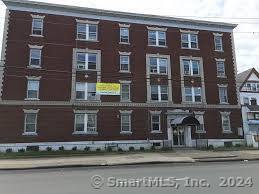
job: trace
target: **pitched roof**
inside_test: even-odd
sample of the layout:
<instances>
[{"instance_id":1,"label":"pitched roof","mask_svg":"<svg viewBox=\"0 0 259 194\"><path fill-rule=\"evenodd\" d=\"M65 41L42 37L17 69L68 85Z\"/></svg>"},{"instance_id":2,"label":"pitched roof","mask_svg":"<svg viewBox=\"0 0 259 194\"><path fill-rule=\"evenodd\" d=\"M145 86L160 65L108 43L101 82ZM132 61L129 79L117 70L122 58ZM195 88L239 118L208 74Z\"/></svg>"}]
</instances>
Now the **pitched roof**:
<instances>
[{"instance_id":1,"label":"pitched roof","mask_svg":"<svg viewBox=\"0 0 259 194\"><path fill-rule=\"evenodd\" d=\"M238 74L237 75L237 84L240 90L241 88L247 80L248 80L252 73L255 73L258 77L259 79L259 74L256 70L255 68L251 68L247 70Z\"/></svg>"}]
</instances>

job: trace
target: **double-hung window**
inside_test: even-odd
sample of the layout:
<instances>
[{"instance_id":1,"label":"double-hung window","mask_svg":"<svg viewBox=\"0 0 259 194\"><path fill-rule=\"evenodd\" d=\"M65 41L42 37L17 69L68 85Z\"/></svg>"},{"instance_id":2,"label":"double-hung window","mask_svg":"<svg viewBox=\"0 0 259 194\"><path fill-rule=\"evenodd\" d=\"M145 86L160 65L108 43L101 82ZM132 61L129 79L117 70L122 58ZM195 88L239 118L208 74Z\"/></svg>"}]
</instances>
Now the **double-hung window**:
<instances>
[{"instance_id":1,"label":"double-hung window","mask_svg":"<svg viewBox=\"0 0 259 194\"><path fill-rule=\"evenodd\" d=\"M97 114L93 113L89 113L85 114L86 113L78 113L76 114L75 115L75 132L73 133L78 134L83 133L96 134L97 132Z\"/></svg>"},{"instance_id":2,"label":"double-hung window","mask_svg":"<svg viewBox=\"0 0 259 194\"><path fill-rule=\"evenodd\" d=\"M153 46L166 46L166 32L164 31L159 31L149 30L148 33L148 45Z\"/></svg>"},{"instance_id":3,"label":"double-hung window","mask_svg":"<svg viewBox=\"0 0 259 194\"><path fill-rule=\"evenodd\" d=\"M131 133L131 114L129 113L124 113L122 112L120 116L121 118L121 133Z\"/></svg>"},{"instance_id":4,"label":"double-hung window","mask_svg":"<svg viewBox=\"0 0 259 194\"><path fill-rule=\"evenodd\" d=\"M196 76L200 75L200 60L184 59L183 58L183 63L184 75L187 75Z\"/></svg>"},{"instance_id":5,"label":"double-hung window","mask_svg":"<svg viewBox=\"0 0 259 194\"><path fill-rule=\"evenodd\" d=\"M76 56L77 64L77 69L80 70L96 70L97 68L97 53L89 53L81 52L77 52Z\"/></svg>"},{"instance_id":6,"label":"double-hung window","mask_svg":"<svg viewBox=\"0 0 259 194\"><path fill-rule=\"evenodd\" d=\"M130 100L130 83L121 83L121 93L120 100L123 102L129 102Z\"/></svg>"},{"instance_id":7,"label":"double-hung window","mask_svg":"<svg viewBox=\"0 0 259 194\"><path fill-rule=\"evenodd\" d=\"M221 115L222 126L223 132L231 132L230 117L230 113L222 112Z\"/></svg>"},{"instance_id":8,"label":"double-hung window","mask_svg":"<svg viewBox=\"0 0 259 194\"><path fill-rule=\"evenodd\" d=\"M154 101L168 101L168 86L166 85L151 85L151 100Z\"/></svg>"},{"instance_id":9,"label":"double-hung window","mask_svg":"<svg viewBox=\"0 0 259 194\"><path fill-rule=\"evenodd\" d=\"M34 67L40 67L41 65L41 56L42 50L37 48L30 48L30 59L29 66Z\"/></svg>"},{"instance_id":10,"label":"double-hung window","mask_svg":"<svg viewBox=\"0 0 259 194\"><path fill-rule=\"evenodd\" d=\"M77 82L76 85L76 99L79 100L97 100L96 89L96 83L89 83Z\"/></svg>"},{"instance_id":11,"label":"double-hung window","mask_svg":"<svg viewBox=\"0 0 259 194\"><path fill-rule=\"evenodd\" d=\"M157 132L161 131L160 128L160 114L151 114L151 131L153 132Z\"/></svg>"},{"instance_id":12,"label":"double-hung window","mask_svg":"<svg viewBox=\"0 0 259 194\"><path fill-rule=\"evenodd\" d=\"M224 77L225 75L225 62L223 61L216 61L217 69L217 76L220 77Z\"/></svg>"},{"instance_id":13,"label":"double-hung window","mask_svg":"<svg viewBox=\"0 0 259 194\"><path fill-rule=\"evenodd\" d=\"M39 85L40 81L39 80L29 79L28 78L27 85L27 97L26 99L34 100L38 100L39 98Z\"/></svg>"},{"instance_id":14,"label":"double-hung window","mask_svg":"<svg viewBox=\"0 0 259 194\"><path fill-rule=\"evenodd\" d=\"M120 71L123 72L130 72L130 67L129 69L130 63L130 59L129 55L120 55Z\"/></svg>"},{"instance_id":15,"label":"double-hung window","mask_svg":"<svg viewBox=\"0 0 259 194\"><path fill-rule=\"evenodd\" d=\"M223 35L214 35L214 41L215 47L215 51L223 51L222 36Z\"/></svg>"},{"instance_id":16,"label":"double-hung window","mask_svg":"<svg viewBox=\"0 0 259 194\"><path fill-rule=\"evenodd\" d=\"M188 102L200 102L202 101L201 94L201 88L199 87L185 87L185 101Z\"/></svg>"},{"instance_id":17,"label":"double-hung window","mask_svg":"<svg viewBox=\"0 0 259 194\"><path fill-rule=\"evenodd\" d=\"M150 57L149 59L150 69L150 73L157 74L167 74L168 68L168 60L167 58L155 57Z\"/></svg>"},{"instance_id":18,"label":"double-hung window","mask_svg":"<svg viewBox=\"0 0 259 194\"><path fill-rule=\"evenodd\" d=\"M120 27L120 43L124 43L128 44L129 42L129 28L127 27Z\"/></svg>"},{"instance_id":19,"label":"double-hung window","mask_svg":"<svg viewBox=\"0 0 259 194\"><path fill-rule=\"evenodd\" d=\"M228 86L219 86L219 95L220 103L228 103L227 87Z\"/></svg>"},{"instance_id":20,"label":"double-hung window","mask_svg":"<svg viewBox=\"0 0 259 194\"><path fill-rule=\"evenodd\" d=\"M93 41L97 41L98 37L97 38L98 34L98 29L97 24L84 23L82 22L83 23L78 22L77 25L77 39L80 40Z\"/></svg>"},{"instance_id":21,"label":"double-hung window","mask_svg":"<svg viewBox=\"0 0 259 194\"><path fill-rule=\"evenodd\" d=\"M182 48L197 49L198 47L198 36L197 34L187 33L182 33L181 36L181 44Z\"/></svg>"},{"instance_id":22,"label":"double-hung window","mask_svg":"<svg viewBox=\"0 0 259 194\"><path fill-rule=\"evenodd\" d=\"M38 110L25 110L24 119L24 135L33 135L37 133L37 114Z\"/></svg>"},{"instance_id":23,"label":"double-hung window","mask_svg":"<svg viewBox=\"0 0 259 194\"><path fill-rule=\"evenodd\" d=\"M31 35L34 36L43 36L43 20L44 16L36 16L32 15L33 19L32 17L32 28Z\"/></svg>"}]
</instances>

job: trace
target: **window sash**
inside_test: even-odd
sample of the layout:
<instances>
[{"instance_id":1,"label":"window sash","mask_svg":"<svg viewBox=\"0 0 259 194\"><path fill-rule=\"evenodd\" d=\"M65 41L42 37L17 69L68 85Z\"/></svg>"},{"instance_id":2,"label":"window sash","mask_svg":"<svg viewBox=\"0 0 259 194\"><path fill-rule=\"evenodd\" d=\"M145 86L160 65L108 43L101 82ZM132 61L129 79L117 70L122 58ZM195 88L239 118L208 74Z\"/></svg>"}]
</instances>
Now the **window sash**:
<instances>
[{"instance_id":1,"label":"window sash","mask_svg":"<svg viewBox=\"0 0 259 194\"><path fill-rule=\"evenodd\" d=\"M160 123L161 120L160 115L151 115L151 130L154 131L160 131L161 128Z\"/></svg>"},{"instance_id":2,"label":"window sash","mask_svg":"<svg viewBox=\"0 0 259 194\"><path fill-rule=\"evenodd\" d=\"M185 94L185 101L188 102L202 102L202 94L201 87L186 87L184 88Z\"/></svg>"},{"instance_id":3,"label":"window sash","mask_svg":"<svg viewBox=\"0 0 259 194\"><path fill-rule=\"evenodd\" d=\"M89 133L93 133L97 132L97 115L95 114L88 113L86 114L75 114L75 127L74 131L77 132Z\"/></svg>"},{"instance_id":4,"label":"window sash","mask_svg":"<svg viewBox=\"0 0 259 194\"><path fill-rule=\"evenodd\" d=\"M120 42L123 43L129 43L129 28L122 27L124 28L120 28Z\"/></svg>"},{"instance_id":5,"label":"window sash","mask_svg":"<svg viewBox=\"0 0 259 194\"><path fill-rule=\"evenodd\" d=\"M148 45L155 46L166 46L166 32L162 31L157 31L149 30L148 33Z\"/></svg>"},{"instance_id":6,"label":"window sash","mask_svg":"<svg viewBox=\"0 0 259 194\"><path fill-rule=\"evenodd\" d=\"M219 93L220 103L227 103L228 102L227 87L219 87Z\"/></svg>"},{"instance_id":7,"label":"window sash","mask_svg":"<svg viewBox=\"0 0 259 194\"><path fill-rule=\"evenodd\" d=\"M228 115L222 115L221 119L222 117L222 127L223 131L231 131L230 120L230 116Z\"/></svg>"},{"instance_id":8,"label":"window sash","mask_svg":"<svg viewBox=\"0 0 259 194\"><path fill-rule=\"evenodd\" d=\"M30 64L28 65L33 66L41 66L41 51L42 53L41 49L30 49Z\"/></svg>"},{"instance_id":9,"label":"window sash","mask_svg":"<svg viewBox=\"0 0 259 194\"><path fill-rule=\"evenodd\" d=\"M151 85L151 100L154 101L168 101L168 86L166 85Z\"/></svg>"},{"instance_id":10,"label":"window sash","mask_svg":"<svg viewBox=\"0 0 259 194\"><path fill-rule=\"evenodd\" d=\"M87 83L77 82L76 85L76 100L97 100L96 87L96 83Z\"/></svg>"},{"instance_id":11,"label":"window sash","mask_svg":"<svg viewBox=\"0 0 259 194\"><path fill-rule=\"evenodd\" d=\"M222 36L214 36L215 50L218 51L223 51Z\"/></svg>"},{"instance_id":12,"label":"window sash","mask_svg":"<svg viewBox=\"0 0 259 194\"><path fill-rule=\"evenodd\" d=\"M218 61L216 62L217 66L217 75L220 76L225 76L225 65L224 61Z\"/></svg>"},{"instance_id":13,"label":"window sash","mask_svg":"<svg viewBox=\"0 0 259 194\"><path fill-rule=\"evenodd\" d=\"M122 113L121 116L121 132L131 132L131 114Z\"/></svg>"},{"instance_id":14,"label":"window sash","mask_svg":"<svg viewBox=\"0 0 259 194\"><path fill-rule=\"evenodd\" d=\"M24 126L25 124L24 132L27 133L36 133L37 123L37 113L25 113L25 122Z\"/></svg>"},{"instance_id":15,"label":"window sash","mask_svg":"<svg viewBox=\"0 0 259 194\"><path fill-rule=\"evenodd\" d=\"M76 56L77 58L77 69L88 70L96 70L97 66L97 57L98 57L96 53L91 53L77 52Z\"/></svg>"},{"instance_id":16,"label":"window sash","mask_svg":"<svg viewBox=\"0 0 259 194\"><path fill-rule=\"evenodd\" d=\"M27 83L27 98L30 99L38 99L39 97L39 80L28 80Z\"/></svg>"},{"instance_id":17,"label":"window sash","mask_svg":"<svg viewBox=\"0 0 259 194\"><path fill-rule=\"evenodd\" d=\"M130 84L121 84L121 101L130 101Z\"/></svg>"},{"instance_id":18,"label":"window sash","mask_svg":"<svg viewBox=\"0 0 259 194\"><path fill-rule=\"evenodd\" d=\"M77 23L77 39L82 40L90 40L95 41L97 40L98 28L96 24L91 24Z\"/></svg>"},{"instance_id":19,"label":"window sash","mask_svg":"<svg viewBox=\"0 0 259 194\"><path fill-rule=\"evenodd\" d=\"M181 42L182 48L188 48L193 49L198 48L198 35L196 34L186 33L182 33L181 36Z\"/></svg>"},{"instance_id":20,"label":"window sash","mask_svg":"<svg viewBox=\"0 0 259 194\"><path fill-rule=\"evenodd\" d=\"M129 56L127 55L120 55L120 71L130 72L129 71Z\"/></svg>"},{"instance_id":21,"label":"window sash","mask_svg":"<svg viewBox=\"0 0 259 194\"><path fill-rule=\"evenodd\" d=\"M187 75L196 76L200 75L200 60L184 59L183 58L183 63L184 75Z\"/></svg>"},{"instance_id":22,"label":"window sash","mask_svg":"<svg viewBox=\"0 0 259 194\"><path fill-rule=\"evenodd\" d=\"M43 35L43 19L37 18L33 18L32 21L32 35Z\"/></svg>"},{"instance_id":23,"label":"window sash","mask_svg":"<svg viewBox=\"0 0 259 194\"><path fill-rule=\"evenodd\" d=\"M150 69L150 73L157 74L167 74L168 70L168 60L167 58L155 57L150 57L149 59Z\"/></svg>"}]
</instances>

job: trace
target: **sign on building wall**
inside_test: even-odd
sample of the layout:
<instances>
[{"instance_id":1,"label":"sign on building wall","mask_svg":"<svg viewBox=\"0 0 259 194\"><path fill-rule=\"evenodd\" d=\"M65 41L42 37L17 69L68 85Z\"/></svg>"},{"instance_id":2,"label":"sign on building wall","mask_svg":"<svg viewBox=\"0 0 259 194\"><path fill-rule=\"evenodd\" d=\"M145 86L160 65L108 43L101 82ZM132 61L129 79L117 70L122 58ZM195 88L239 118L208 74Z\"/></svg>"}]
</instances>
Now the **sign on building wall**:
<instances>
[{"instance_id":1,"label":"sign on building wall","mask_svg":"<svg viewBox=\"0 0 259 194\"><path fill-rule=\"evenodd\" d=\"M116 83L97 83L96 86L96 93L99 95L120 95L120 84Z\"/></svg>"}]
</instances>

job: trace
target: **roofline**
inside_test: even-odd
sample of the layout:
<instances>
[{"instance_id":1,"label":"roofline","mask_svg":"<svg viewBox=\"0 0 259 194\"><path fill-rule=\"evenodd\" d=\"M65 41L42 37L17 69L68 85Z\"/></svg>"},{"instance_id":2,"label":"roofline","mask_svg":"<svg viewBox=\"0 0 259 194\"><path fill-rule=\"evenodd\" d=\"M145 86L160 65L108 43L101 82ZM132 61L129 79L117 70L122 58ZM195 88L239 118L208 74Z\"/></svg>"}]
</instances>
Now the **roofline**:
<instances>
[{"instance_id":1,"label":"roofline","mask_svg":"<svg viewBox=\"0 0 259 194\"><path fill-rule=\"evenodd\" d=\"M114 11L92 8L81 7L77 6L65 5L56 4L43 2L39 2L28 0L2 0L5 5L6 5L8 9L12 9L13 6L24 7L30 7L37 6L34 8L45 8L50 7L55 8L59 10L64 9L71 12L76 11L82 11L87 13L100 15L103 16L107 16L105 15L116 17L132 18L139 19L147 21L152 21L152 20L156 21L171 22L175 22L187 24L190 23L199 25L203 25L213 27L218 27L225 28L233 30L237 25L237 24L226 23L222 22L214 22L202 20L187 19L181 18L172 17L147 14L142 14L126 12Z\"/></svg>"}]
</instances>

